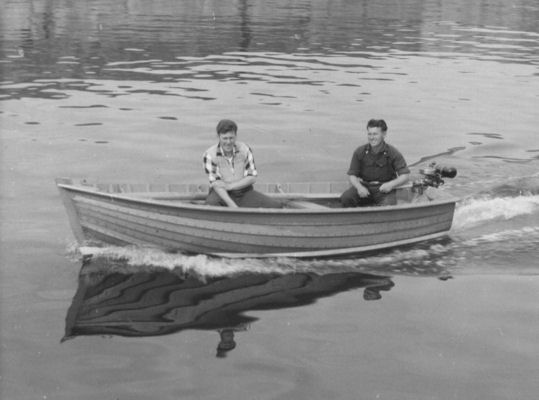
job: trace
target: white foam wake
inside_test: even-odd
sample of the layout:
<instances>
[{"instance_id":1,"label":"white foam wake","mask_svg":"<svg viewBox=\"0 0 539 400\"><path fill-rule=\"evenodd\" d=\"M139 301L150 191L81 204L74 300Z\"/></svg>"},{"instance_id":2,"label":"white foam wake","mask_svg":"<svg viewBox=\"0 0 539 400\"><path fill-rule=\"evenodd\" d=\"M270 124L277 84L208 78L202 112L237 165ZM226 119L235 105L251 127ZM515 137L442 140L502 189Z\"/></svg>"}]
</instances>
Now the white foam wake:
<instances>
[{"instance_id":1,"label":"white foam wake","mask_svg":"<svg viewBox=\"0 0 539 400\"><path fill-rule=\"evenodd\" d=\"M453 224L453 229L458 229L467 228L494 220L508 220L520 216L528 214L532 214L539 211L539 195L534 195L530 196L525 196L498 198L494 198L472 199L466 200L456 208Z\"/></svg>"},{"instance_id":2,"label":"white foam wake","mask_svg":"<svg viewBox=\"0 0 539 400\"><path fill-rule=\"evenodd\" d=\"M474 247L483 243L507 243L514 248L517 245L523 246L531 243L535 244L539 242L539 226L535 226L533 227L529 226L527 227L523 227L519 229L510 229L488 234L486 234L473 238L468 239L461 243L461 246L465 246Z\"/></svg>"},{"instance_id":3,"label":"white foam wake","mask_svg":"<svg viewBox=\"0 0 539 400\"><path fill-rule=\"evenodd\" d=\"M245 272L270 274L274 273L281 274L307 272L322 275L341 272L390 273L396 273L410 275L423 275L436 274L445 267L442 255L450 248L439 244L433 244L427 248L389 251L379 255L342 259L305 260L285 258L251 259L231 259L210 257L203 255L187 255L179 253L169 253L156 249L150 248L109 246L105 247L81 247L76 251L83 256L92 255L93 259L122 260L122 270L126 266L138 269L147 267L173 270L178 269L185 273L192 273L201 276L222 276ZM105 268L109 269L114 268L114 263L105 263Z\"/></svg>"}]
</instances>

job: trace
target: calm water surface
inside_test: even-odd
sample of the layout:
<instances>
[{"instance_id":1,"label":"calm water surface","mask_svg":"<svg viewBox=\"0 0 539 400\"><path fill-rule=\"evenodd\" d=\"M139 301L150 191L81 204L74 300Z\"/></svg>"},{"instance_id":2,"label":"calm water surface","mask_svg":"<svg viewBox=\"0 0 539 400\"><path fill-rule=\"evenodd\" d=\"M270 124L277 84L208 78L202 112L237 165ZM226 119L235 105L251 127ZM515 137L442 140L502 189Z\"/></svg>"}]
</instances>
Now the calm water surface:
<instances>
[{"instance_id":1,"label":"calm water surface","mask_svg":"<svg viewBox=\"0 0 539 400\"><path fill-rule=\"evenodd\" d=\"M1 188L1 305L0 398L6 399L536 399L538 395L539 267L537 260L539 241L539 6L535 0L501 0L440 2L412 0L344 1L95 1L7 0L2 2L0 68ZM253 146L262 182L344 180L352 149L364 141L364 124L370 117L384 117L389 125L388 141L400 149L415 173L432 160L456 167L460 173L443 188L461 197L449 239L356 258L318 261L276 260L221 260L136 249L104 248L93 260L82 262L53 181L56 176L87 177L104 180L205 182L200 154L215 141L214 126L224 116L239 122L239 137Z\"/></svg>"}]
</instances>

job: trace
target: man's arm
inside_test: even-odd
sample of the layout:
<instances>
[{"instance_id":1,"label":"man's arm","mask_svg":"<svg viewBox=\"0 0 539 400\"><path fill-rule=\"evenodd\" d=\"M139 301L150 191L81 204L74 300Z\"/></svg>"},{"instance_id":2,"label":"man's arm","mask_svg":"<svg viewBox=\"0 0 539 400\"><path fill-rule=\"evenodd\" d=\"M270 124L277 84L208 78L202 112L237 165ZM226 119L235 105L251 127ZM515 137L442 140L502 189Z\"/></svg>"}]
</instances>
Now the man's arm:
<instances>
[{"instance_id":1,"label":"man's arm","mask_svg":"<svg viewBox=\"0 0 539 400\"><path fill-rule=\"evenodd\" d=\"M349 178L349 181L353 187L355 187L360 198L365 198L370 196L370 192L366 187L362 185L363 180L357 176L361 174L361 162L359 154L362 153L358 147L354 152L352 156L349 169L347 173Z\"/></svg>"},{"instance_id":2,"label":"man's arm","mask_svg":"<svg viewBox=\"0 0 539 400\"><path fill-rule=\"evenodd\" d=\"M221 180L217 180L211 185L213 189L226 204L230 207L238 207L236 203L232 199L228 193L228 191L234 190L238 190L249 186L254 184L257 178L253 176L246 176L240 180L232 183L226 183Z\"/></svg>"},{"instance_id":3,"label":"man's arm","mask_svg":"<svg viewBox=\"0 0 539 400\"><path fill-rule=\"evenodd\" d=\"M256 178L257 177L248 175L237 181L225 184L226 189L230 191L231 190L239 190L254 184L256 182Z\"/></svg>"},{"instance_id":4,"label":"man's arm","mask_svg":"<svg viewBox=\"0 0 539 400\"><path fill-rule=\"evenodd\" d=\"M384 183L380 186L379 190L384 193L388 193L390 192L397 187L405 183L409 180L409 175L411 174L403 174L392 180Z\"/></svg>"},{"instance_id":5,"label":"man's arm","mask_svg":"<svg viewBox=\"0 0 539 400\"><path fill-rule=\"evenodd\" d=\"M364 198L369 197L370 193L368 189L362 185L362 180L358 177L354 175L349 175L349 180L352 186L354 186L356 189L360 198Z\"/></svg>"},{"instance_id":6,"label":"man's arm","mask_svg":"<svg viewBox=\"0 0 539 400\"><path fill-rule=\"evenodd\" d=\"M252 185L256 182L257 171L255 165L253 154L251 149L247 145L247 153L245 163L245 173L244 177L236 181L224 184L224 188L228 191L237 190L245 188ZM225 202L227 200L223 199Z\"/></svg>"},{"instance_id":7,"label":"man's arm","mask_svg":"<svg viewBox=\"0 0 539 400\"><path fill-rule=\"evenodd\" d=\"M409 181L410 172L409 168L408 168L404 158L400 152L396 148L392 147L391 148L394 153L393 158L391 163L394 170L398 177L390 181L386 182L380 186L379 190L384 193L388 193L397 187Z\"/></svg>"},{"instance_id":8,"label":"man's arm","mask_svg":"<svg viewBox=\"0 0 539 400\"><path fill-rule=\"evenodd\" d=\"M204 170L208 176L210 183L212 188L225 203L230 207L238 207L236 203L232 199L227 192L226 184L222 181L216 165L213 161L211 155L207 151L203 157Z\"/></svg>"},{"instance_id":9,"label":"man's arm","mask_svg":"<svg viewBox=\"0 0 539 400\"><path fill-rule=\"evenodd\" d=\"M238 206L232 199L229 195L227 190L226 185L223 181L219 180L217 180L211 185L213 190L217 193L220 198L226 203L228 207L237 208Z\"/></svg>"},{"instance_id":10,"label":"man's arm","mask_svg":"<svg viewBox=\"0 0 539 400\"><path fill-rule=\"evenodd\" d=\"M227 190L238 190L255 184L258 173L256 168L253 154L251 148L243 143L245 153L244 177L237 181L233 182L227 184Z\"/></svg>"}]
</instances>

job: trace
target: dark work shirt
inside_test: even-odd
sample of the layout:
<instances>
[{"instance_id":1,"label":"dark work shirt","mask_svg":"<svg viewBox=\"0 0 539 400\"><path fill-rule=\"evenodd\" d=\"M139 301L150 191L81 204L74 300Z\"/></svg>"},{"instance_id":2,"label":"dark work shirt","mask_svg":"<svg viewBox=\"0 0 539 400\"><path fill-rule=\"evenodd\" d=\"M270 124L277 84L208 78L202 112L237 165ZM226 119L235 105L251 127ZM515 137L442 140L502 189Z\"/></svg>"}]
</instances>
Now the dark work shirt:
<instances>
[{"instance_id":1,"label":"dark work shirt","mask_svg":"<svg viewBox=\"0 0 539 400\"><path fill-rule=\"evenodd\" d=\"M378 153L374 153L371 148L370 144L360 146L354 151L348 172L346 174L356 176L367 182L372 181L386 182L394 179L399 175L408 174L410 172L402 155L396 148L384 142L381 149Z\"/></svg>"}]
</instances>

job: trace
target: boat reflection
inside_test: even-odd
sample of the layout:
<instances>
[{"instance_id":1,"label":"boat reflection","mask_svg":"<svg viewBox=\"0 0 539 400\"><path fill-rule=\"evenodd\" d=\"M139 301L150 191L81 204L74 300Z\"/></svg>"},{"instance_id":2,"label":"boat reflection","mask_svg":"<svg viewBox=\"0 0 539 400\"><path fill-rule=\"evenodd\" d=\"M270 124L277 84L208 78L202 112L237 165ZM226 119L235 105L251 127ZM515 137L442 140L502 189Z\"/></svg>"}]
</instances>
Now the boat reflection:
<instances>
[{"instance_id":1,"label":"boat reflection","mask_svg":"<svg viewBox=\"0 0 539 400\"><path fill-rule=\"evenodd\" d=\"M202 277L177 270L159 269L140 266L133 267L121 262L102 259L93 259L84 263L81 268L77 290L67 314L65 335L63 341L77 336L94 335L143 336L165 335L188 329L215 330L220 334L220 340L217 349L217 356L222 357L235 347L234 332L248 330L251 323L259 318L242 314L250 310L275 309L301 306L315 302L318 298L330 296L343 291L362 288L364 300L379 300L383 291L389 291L394 285L390 277L356 272L345 272L320 275L308 272L285 274L240 273L233 276Z\"/></svg>"}]
</instances>

